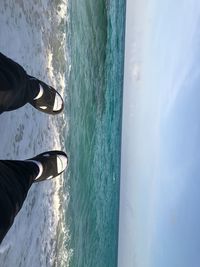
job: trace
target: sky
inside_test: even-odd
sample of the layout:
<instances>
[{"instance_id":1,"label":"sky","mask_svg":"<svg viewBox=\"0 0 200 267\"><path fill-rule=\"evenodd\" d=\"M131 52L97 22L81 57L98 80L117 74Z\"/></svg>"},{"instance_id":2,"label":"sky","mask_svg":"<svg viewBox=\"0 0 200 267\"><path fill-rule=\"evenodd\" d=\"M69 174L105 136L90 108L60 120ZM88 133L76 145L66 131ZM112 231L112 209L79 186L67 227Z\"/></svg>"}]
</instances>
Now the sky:
<instances>
[{"instance_id":1,"label":"sky","mask_svg":"<svg viewBox=\"0 0 200 267\"><path fill-rule=\"evenodd\" d=\"M200 103L200 7L200 2L196 0L168 0L164 1L154 0L127 0L125 59L122 142L122 152L120 206L120 217L118 263L118 267L180 267L193 267L200 266L200 214L199 210L200 196Z\"/></svg>"}]
</instances>

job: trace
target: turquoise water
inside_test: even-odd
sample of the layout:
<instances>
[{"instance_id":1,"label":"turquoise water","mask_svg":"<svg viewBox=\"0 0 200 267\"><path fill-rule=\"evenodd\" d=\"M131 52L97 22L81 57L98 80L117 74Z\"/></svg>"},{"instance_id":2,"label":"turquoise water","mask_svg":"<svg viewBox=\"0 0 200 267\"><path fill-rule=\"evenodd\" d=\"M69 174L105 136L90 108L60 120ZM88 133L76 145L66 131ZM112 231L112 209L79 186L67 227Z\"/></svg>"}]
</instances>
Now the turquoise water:
<instances>
[{"instance_id":1,"label":"turquoise water","mask_svg":"<svg viewBox=\"0 0 200 267\"><path fill-rule=\"evenodd\" d=\"M66 112L69 122L69 128L67 132L66 147L69 154L70 162L65 184L65 190L69 192L70 201L66 209L66 222L71 241L66 244L68 251L70 248L73 252L70 262L70 266L79 267L111 267L117 266L117 254L118 238L119 204L121 128L122 93L123 79L124 41L125 7L125 1L117 0L108 1L96 0L72 0L69 7L70 15L68 30L68 43L71 67L66 98L67 107Z\"/></svg>"}]
</instances>

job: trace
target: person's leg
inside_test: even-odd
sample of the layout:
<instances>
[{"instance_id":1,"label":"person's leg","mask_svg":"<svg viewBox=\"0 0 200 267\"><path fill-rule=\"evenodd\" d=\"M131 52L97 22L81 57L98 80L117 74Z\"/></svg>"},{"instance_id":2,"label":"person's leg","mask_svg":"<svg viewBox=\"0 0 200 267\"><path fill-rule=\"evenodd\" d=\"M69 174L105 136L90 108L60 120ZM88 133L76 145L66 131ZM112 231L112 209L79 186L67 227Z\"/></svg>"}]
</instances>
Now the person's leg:
<instances>
[{"instance_id":1,"label":"person's leg","mask_svg":"<svg viewBox=\"0 0 200 267\"><path fill-rule=\"evenodd\" d=\"M60 113L63 109L63 102L62 98L58 92L53 88L49 86L43 82L33 77L28 75L22 66L12 60L1 53L0 54L0 113L17 109L29 103L37 109L43 112L50 114L56 114Z\"/></svg>"},{"instance_id":2,"label":"person's leg","mask_svg":"<svg viewBox=\"0 0 200 267\"><path fill-rule=\"evenodd\" d=\"M40 90L36 88L34 89L29 86L29 82L27 77L28 77L25 70L18 64L1 53L0 54L0 112L14 110L25 105L28 101L36 96L39 91Z\"/></svg>"},{"instance_id":3,"label":"person's leg","mask_svg":"<svg viewBox=\"0 0 200 267\"><path fill-rule=\"evenodd\" d=\"M30 162L16 161L5 161L1 160L0 163L0 242L2 241L7 232L13 224L14 219L18 212L21 208L26 197L29 189L33 182L34 177L38 174L38 168L36 164Z\"/></svg>"},{"instance_id":4,"label":"person's leg","mask_svg":"<svg viewBox=\"0 0 200 267\"><path fill-rule=\"evenodd\" d=\"M15 217L21 208L27 195L28 191L33 183L53 178L57 176L63 172L67 165L67 156L64 152L60 151L50 151L41 154L33 158L24 161L6 160L0 160L0 244L12 225Z\"/></svg>"}]
</instances>

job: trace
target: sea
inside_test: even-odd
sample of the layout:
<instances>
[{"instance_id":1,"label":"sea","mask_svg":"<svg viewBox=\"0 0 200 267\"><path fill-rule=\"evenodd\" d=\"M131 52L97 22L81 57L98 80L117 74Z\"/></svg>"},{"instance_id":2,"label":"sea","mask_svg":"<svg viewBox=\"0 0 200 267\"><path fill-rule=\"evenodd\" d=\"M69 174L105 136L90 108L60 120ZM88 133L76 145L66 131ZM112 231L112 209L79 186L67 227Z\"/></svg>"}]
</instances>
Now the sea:
<instances>
[{"instance_id":1,"label":"sea","mask_svg":"<svg viewBox=\"0 0 200 267\"><path fill-rule=\"evenodd\" d=\"M69 154L69 166L64 186L66 192L69 192L69 199L65 215L65 224L70 234L70 239L67 243L67 250L72 252L69 262L69 266L84 267L112 267L117 266L119 203L121 139L122 96L123 82L124 43L125 27L125 0L102 1L84 0L85 1L74 0L69 7L70 17L68 27L68 46L70 57L69 83L66 92L66 112L68 120L68 126L65 143L66 148Z\"/></svg>"},{"instance_id":2,"label":"sea","mask_svg":"<svg viewBox=\"0 0 200 267\"><path fill-rule=\"evenodd\" d=\"M56 149L63 149L69 154L69 165L65 175L48 182L33 185L21 210L17 217L13 226L0 247L0 266L5 267L52 267L117 267L119 208L120 170L121 138L123 80L125 21L126 0L120 0L42 0L29 2L24 0L8 0L2 2L0 9L0 50L23 66L28 73L39 78L56 87L65 100L65 110L63 114L53 118L39 112L29 105L18 110L1 115L0 120L1 149L0 154L1 158L12 159L25 159L47 150Z\"/></svg>"}]
</instances>

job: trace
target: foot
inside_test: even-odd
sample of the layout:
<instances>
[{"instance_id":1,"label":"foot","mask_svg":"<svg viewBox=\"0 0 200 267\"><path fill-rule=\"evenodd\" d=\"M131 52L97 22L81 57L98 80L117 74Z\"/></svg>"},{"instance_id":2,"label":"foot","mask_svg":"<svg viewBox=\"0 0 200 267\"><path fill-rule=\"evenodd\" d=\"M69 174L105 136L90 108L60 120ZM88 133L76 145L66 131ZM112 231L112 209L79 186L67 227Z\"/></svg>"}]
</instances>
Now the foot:
<instances>
[{"instance_id":1,"label":"foot","mask_svg":"<svg viewBox=\"0 0 200 267\"><path fill-rule=\"evenodd\" d=\"M60 151L49 151L38 155L37 156L27 160L36 164L37 164L39 170L37 175L34 180L34 182L38 182L46 180L49 180L61 174L66 168L68 164L68 160L67 156L64 152Z\"/></svg>"},{"instance_id":2,"label":"foot","mask_svg":"<svg viewBox=\"0 0 200 267\"><path fill-rule=\"evenodd\" d=\"M45 113L53 115L56 115L62 112L64 107L64 102L61 96L54 88L35 78L31 76L29 76L30 81L35 84L34 85L33 87L37 87L37 94L34 98L34 99L30 101L30 104L35 108Z\"/></svg>"}]
</instances>

